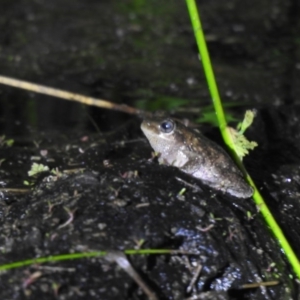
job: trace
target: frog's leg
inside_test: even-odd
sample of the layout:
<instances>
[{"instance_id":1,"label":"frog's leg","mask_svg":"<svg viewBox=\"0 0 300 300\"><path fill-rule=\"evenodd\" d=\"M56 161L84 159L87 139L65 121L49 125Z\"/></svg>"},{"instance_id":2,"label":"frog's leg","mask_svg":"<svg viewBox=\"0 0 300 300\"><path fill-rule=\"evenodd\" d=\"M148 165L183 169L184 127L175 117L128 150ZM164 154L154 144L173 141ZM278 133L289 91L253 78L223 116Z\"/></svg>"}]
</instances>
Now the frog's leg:
<instances>
[{"instance_id":1,"label":"frog's leg","mask_svg":"<svg viewBox=\"0 0 300 300\"><path fill-rule=\"evenodd\" d=\"M205 162L204 158L198 155L193 155L189 157L189 158L180 169L184 172L191 175L192 176L197 178L202 179L202 176L199 174L206 173L206 168L204 162Z\"/></svg>"}]
</instances>

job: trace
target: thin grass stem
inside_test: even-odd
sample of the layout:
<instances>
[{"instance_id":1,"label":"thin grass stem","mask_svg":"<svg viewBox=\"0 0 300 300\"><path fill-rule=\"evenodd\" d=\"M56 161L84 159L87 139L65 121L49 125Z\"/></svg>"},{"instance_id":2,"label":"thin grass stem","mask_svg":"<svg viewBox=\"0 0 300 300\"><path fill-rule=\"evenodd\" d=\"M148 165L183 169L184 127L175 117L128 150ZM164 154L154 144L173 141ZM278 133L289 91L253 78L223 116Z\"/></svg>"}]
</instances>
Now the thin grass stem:
<instances>
[{"instance_id":1,"label":"thin grass stem","mask_svg":"<svg viewBox=\"0 0 300 300\"><path fill-rule=\"evenodd\" d=\"M296 255L273 216L256 186L255 185L251 177L244 167L235 150L235 146L229 131L227 128L227 124L223 108L210 59L198 11L195 0L186 0L187 5L191 21L204 70L213 102L222 136L225 142L230 149L236 162L245 175L245 177L249 183L255 190L253 196L255 202L266 221L285 253L297 276L300 280L300 266L299 261Z\"/></svg>"}]
</instances>

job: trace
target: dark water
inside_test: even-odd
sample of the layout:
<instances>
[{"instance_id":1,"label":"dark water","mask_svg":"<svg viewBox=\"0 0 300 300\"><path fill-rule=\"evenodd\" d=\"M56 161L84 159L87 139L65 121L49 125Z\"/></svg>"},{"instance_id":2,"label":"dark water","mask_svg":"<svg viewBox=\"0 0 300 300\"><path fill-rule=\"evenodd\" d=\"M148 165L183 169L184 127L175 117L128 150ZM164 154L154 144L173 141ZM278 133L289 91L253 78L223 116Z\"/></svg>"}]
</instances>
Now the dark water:
<instances>
[{"instance_id":1,"label":"dark water","mask_svg":"<svg viewBox=\"0 0 300 300\"><path fill-rule=\"evenodd\" d=\"M181 99L189 106L198 107L211 103L201 65L198 59L195 43L184 1L113 1L65 1L1 1L1 15L0 19L1 35L1 74L17 78L110 100L114 102L135 105L150 101L163 102ZM225 3L221 1L200 2L200 12L221 94L224 101L233 101L253 106L269 104L296 103L299 98L299 46L298 39L299 19L297 1L262 1L233 1ZM109 122L113 127L117 118L123 121L126 116L88 108L47 97L1 86L1 125L5 133L22 133L23 126L31 125L40 129L68 128L72 127L81 128L92 127L89 115L106 128ZM18 129L16 122L22 122L22 130ZM162 109L167 105L160 104Z\"/></svg>"}]
</instances>

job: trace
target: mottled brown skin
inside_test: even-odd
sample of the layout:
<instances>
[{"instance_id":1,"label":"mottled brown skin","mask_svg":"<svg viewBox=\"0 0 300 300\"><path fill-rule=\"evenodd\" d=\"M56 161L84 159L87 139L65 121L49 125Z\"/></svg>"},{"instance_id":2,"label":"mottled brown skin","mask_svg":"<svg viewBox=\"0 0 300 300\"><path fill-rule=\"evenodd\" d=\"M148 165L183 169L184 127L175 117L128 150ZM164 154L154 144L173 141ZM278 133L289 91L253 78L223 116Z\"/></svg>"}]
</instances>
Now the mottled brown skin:
<instances>
[{"instance_id":1,"label":"mottled brown skin","mask_svg":"<svg viewBox=\"0 0 300 300\"><path fill-rule=\"evenodd\" d=\"M147 118L141 123L141 128L155 152L160 154L160 162L177 167L184 172L193 176L199 179L204 183L213 188L230 194L239 198L247 198L252 196L253 190L245 181L242 174L227 153L218 145L204 136L199 132L190 128L179 122L169 118ZM163 128L166 124L175 126L170 132L164 132Z\"/></svg>"}]
</instances>

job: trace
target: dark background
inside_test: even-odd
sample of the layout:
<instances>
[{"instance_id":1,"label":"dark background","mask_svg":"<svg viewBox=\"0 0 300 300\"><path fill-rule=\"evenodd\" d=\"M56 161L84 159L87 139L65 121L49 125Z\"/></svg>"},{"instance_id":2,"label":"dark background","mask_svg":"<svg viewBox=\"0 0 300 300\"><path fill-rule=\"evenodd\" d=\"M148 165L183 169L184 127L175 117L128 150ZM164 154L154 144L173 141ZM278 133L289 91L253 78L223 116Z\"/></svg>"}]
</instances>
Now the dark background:
<instances>
[{"instance_id":1,"label":"dark background","mask_svg":"<svg viewBox=\"0 0 300 300\"><path fill-rule=\"evenodd\" d=\"M127 103L134 106L163 101L181 99L189 106L198 107L211 102L201 65L199 61L185 1L137 1L55 0L51 1L41 0L0 0L0 74L105 99L119 103ZM299 39L299 4L297 0L283 1L255 1L251 0L237 1L198 1L204 29L223 101L232 101L252 107L295 103L299 101L300 78ZM39 130L70 129L94 129L91 118L100 125L100 130L112 127L128 118L125 114L96 109L91 109L84 106L0 85L0 130L7 135L22 135L27 134L28 125ZM156 104L156 108L164 108L163 104Z\"/></svg>"}]
</instances>

